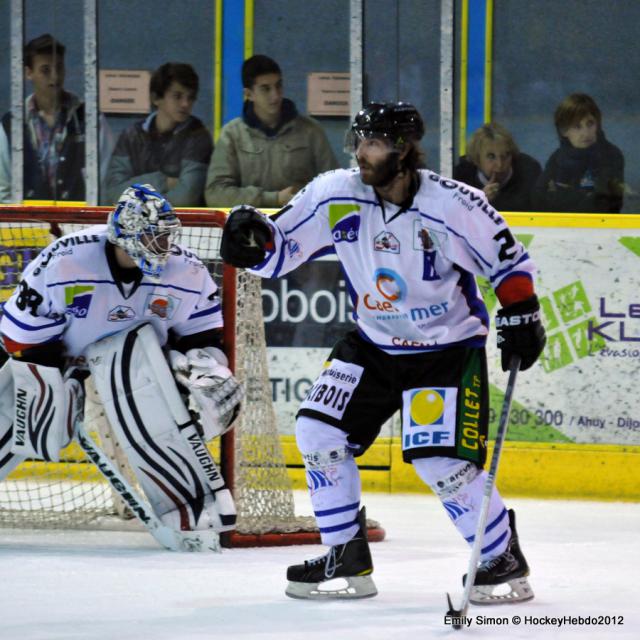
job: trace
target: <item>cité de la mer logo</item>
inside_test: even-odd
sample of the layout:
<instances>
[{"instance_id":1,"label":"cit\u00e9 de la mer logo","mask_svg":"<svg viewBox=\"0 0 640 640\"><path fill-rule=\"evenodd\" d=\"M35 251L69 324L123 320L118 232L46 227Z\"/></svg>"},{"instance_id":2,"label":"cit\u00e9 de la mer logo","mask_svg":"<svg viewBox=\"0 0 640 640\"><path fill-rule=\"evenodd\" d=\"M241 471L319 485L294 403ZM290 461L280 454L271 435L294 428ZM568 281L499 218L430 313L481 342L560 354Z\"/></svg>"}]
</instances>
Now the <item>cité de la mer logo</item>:
<instances>
[{"instance_id":1,"label":"cit\u00e9 de la mer logo","mask_svg":"<svg viewBox=\"0 0 640 640\"><path fill-rule=\"evenodd\" d=\"M344 242L351 243L357 241L359 236L360 222L361 222L359 212L361 208L358 204L353 203L337 204L334 203L329 205L329 221L332 232L332 236L335 243Z\"/></svg>"},{"instance_id":2,"label":"cit\u00e9 de la mer logo","mask_svg":"<svg viewBox=\"0 0 640 640\"><path fill-rule=\"evenodd\" d=\"M83 318L87 316L95 287L91 285L73 285L64 288L65 296L65 300L66 312L73 315L78 318Z\"/></svg>"}]
</instances>

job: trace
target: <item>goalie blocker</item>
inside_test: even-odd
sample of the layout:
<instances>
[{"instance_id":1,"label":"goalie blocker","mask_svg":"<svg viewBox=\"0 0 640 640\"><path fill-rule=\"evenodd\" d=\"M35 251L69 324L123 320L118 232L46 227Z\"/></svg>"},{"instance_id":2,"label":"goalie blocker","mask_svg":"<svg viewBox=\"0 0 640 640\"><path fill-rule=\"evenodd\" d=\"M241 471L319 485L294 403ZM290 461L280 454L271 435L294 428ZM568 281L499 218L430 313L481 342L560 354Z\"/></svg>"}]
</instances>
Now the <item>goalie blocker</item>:
<instances>
[{"instance_id":1,"label":"goalie blocker","mask_svg":"<svg viewBox=\"0 0 640 640\"><path fill-rule=\"evenodd\" d=\"M203 530L228 531L235 528L236 512L231 494L199 433L195 421L184 404L152 326L145 324L131 330L105 338L87 348L87 359L99 394L112 427L154 511L163 523L177 530Z\"/></svg>"}]
</instances>

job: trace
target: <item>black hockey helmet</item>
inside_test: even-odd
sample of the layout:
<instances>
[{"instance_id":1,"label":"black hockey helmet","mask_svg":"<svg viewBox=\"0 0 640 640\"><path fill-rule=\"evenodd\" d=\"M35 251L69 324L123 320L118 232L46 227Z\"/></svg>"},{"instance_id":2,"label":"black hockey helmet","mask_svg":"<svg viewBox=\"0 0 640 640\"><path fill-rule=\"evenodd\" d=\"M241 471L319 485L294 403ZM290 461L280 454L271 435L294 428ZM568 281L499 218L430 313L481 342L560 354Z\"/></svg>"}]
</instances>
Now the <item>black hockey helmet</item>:
<instances>
[{"instance_id":1,"label":"black hockey helmet","mask_svg":"<svg viewBox=\"0 0 640 640\"><path fill-rule=\"evenodd\" d=\"M418 111L412 104L403 102L391 102L385 103L371 102L366 105L356 115L349 131L345 146L351 151L356 148L358 139L381 137L389 139L394 146L400 146L410 140L419 141L423 136L425 131L423 119Z\"/></svg>"}]
</instances>

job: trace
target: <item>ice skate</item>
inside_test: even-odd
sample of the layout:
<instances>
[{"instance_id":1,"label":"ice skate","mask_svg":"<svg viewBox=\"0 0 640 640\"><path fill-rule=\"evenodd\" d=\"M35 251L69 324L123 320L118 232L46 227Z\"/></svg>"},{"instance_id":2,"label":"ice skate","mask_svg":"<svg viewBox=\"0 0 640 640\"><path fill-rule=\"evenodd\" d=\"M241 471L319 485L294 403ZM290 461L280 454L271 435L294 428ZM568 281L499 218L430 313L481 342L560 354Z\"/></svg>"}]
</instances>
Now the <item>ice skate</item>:
<instances>
[{"instance_id":1,"label":"ice skate","mask_svg":"<svg viewBox=\"0 0 640 640\"><path fill-rule=\"evenodd\" d=\"M470 595L470 602L476 605L485 605L526 601L533 599L534 594L528 582L529 568L519 545L515 522L515 514L513 510L508 511L511 533L511 538L505 551L497 557L482 563L478 569L473 588ZM463 578L463 585L466 580L466 574Z\"/></svg>"},{"instance_id":2,"label":"ice skate","mask_svg":"<svg viewBox=\"0 0 640 640\"><path fill-rule=\"evenodd\" d=\"M376 596L377 590L371 577L373 566L367 538L365 507L360 510L358 520L360 527L354 538L344 544L332 546L326 555L306 561L302 564L288 567L287 576L289 583L285 592L289 597L302 599L351 598L363 598Z\"/></svg>"}]
</instances>

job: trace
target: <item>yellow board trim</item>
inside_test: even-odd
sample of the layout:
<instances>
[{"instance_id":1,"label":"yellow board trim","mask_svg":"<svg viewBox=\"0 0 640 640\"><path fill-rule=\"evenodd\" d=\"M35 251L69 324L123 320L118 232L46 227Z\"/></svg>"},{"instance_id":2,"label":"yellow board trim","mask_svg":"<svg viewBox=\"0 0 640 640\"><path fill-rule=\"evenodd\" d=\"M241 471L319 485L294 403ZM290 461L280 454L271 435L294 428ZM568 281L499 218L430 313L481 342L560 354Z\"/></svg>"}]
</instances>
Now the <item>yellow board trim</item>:
<instances>
[{"instance_id":1,"label":"yellow board trim","mask_svg":"<svg viewBox=\"0 0 640 640\"><path fill-rule=\"evenodd\" d=\"M640 216L636 214L605 214L583 213L540 213L500 212L511 226L532 227L588 228L640 228Z\"/></svg>"},{"instance_id":2,"label":"yellow board trim","mask_svg":"<svg viewBox=\"0 0 640 640\"><path fill-rule=\"evenodd\" d=\"M627 501L640 502L640 446L607 445L599 444L506 442L502 453L497 485L503 495L537 498L566 499L586 499L608 501ZM363 491L379 491L399 493L425 493L430 491L417 476L412 465L403 463L400 438L379 438L365 454L357 460L359 467L388 467L380 469L361 469ZM293 436L281 436L286 463L297 467L288 469L295 489L306 489L306 481L301 458L296 448ZM489 461L492 453L492 443L487 456Z\"/></svg>"},{"instance_id":3,"label":"yellow board trim","mask_svg":"<svg viewBox=\"0 0 640 640\"><path fill-rule=\"evenodd\" d=\"M536 498L640 502L640 446L595 444L506 442L504 446L496 485L503 495ZM357 459L364 491L374 491L400 493L431 493L415 473L413 466L403 462L400 438L383 437L378 439L366 453ZM75 443L62 452L67 464L44 462L24 462L9 475L11 480L40 478L44 481L68 479L68 465L72 464L75 477L85 482L104 481L94 465L86 463L83 453ZM280 436L284 457L294 489L306 489L306 480L301 456L297 449L294 436ZM219 461L219 446L216 440L208 446L215 459ZM492 443L487 456L489 461L492 453Z\"/></svg>"}]
</instances>

